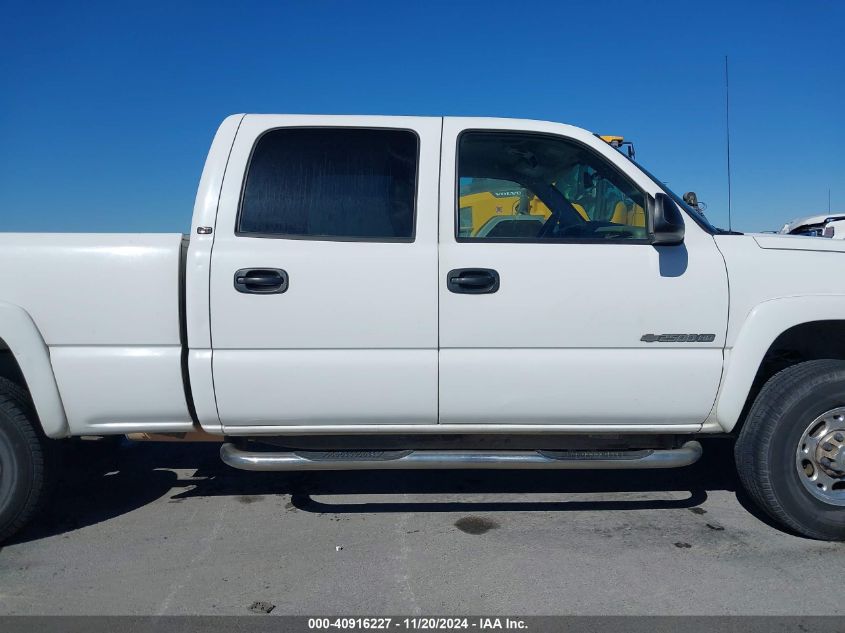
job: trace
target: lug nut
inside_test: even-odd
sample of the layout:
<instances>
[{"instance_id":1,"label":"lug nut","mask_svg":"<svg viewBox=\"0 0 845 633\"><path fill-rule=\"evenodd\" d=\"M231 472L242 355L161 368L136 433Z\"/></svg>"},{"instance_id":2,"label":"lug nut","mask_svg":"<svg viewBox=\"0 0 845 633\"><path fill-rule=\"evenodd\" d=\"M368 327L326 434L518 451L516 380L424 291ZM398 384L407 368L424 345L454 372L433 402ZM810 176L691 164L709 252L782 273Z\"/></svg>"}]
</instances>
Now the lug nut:
<instances>
[{"instance_id":1,"label":"lug nut","mask_svg":"<svg viewBox=\"0 0 845 633\"><path fill-rule=\"evenodd\" d=\"M827 468L831 468L833 464L832 460L826 457L822 457L820 461L821 465Z\"/></svg>"},{"instance_id":2,"label":"lug nut","mask_svg":"<svg viewBox=\"0 0 845 633\"><path fill-rule=\"evenodd\" d=\"M822 444L822 449L826 451L831 451L834 449L834 445L829 442L826 442Z\"/></svg>"},{"instance_id":3,"label":"lug nut","mask_svg":"<svg viewBox=\"0 0 845 633\"><path fill-rule=\"evenodd\" d=\"M845 436L842 432L838 432L834 435L834 439L838 442L842 442L845 441Z\"/></svg>"}]
</instances>

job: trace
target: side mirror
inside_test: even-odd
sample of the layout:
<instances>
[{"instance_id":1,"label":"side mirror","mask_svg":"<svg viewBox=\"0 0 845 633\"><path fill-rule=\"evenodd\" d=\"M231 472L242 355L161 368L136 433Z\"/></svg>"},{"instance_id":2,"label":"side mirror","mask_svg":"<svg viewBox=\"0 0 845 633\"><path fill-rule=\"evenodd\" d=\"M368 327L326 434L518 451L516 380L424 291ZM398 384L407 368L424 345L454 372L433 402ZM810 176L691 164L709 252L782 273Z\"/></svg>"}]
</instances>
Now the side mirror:
<instances>
[{"instance_id":1,"label":"side mirror","mask_svg":"<svg viewBox=\"0 0 845 633\"><path fill-rule=\"evenodd\" d=\"M680 209L670 197L663 193L657 193L654 199L652 213L652 245L675 245L683 243L685 231L683 217Z\"/></svg>"}]
</instances>

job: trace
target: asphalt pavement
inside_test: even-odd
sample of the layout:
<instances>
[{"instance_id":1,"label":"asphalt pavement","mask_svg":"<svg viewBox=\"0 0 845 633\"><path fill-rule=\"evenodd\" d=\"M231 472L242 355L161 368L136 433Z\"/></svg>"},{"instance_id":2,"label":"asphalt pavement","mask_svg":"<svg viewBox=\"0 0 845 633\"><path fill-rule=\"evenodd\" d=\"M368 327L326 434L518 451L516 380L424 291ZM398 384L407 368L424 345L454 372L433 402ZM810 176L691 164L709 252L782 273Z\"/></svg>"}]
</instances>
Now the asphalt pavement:
<instances>
[{"instance_id":1,"label":"asphalt pavement","mask_svg":"<svg viewBox=\"0 0 845 633\"><path fill-rule=\"evenodd\" d=\"M659 471L411 471L299 473L248 473L230 469L218 460L216 444L146 443L78 440L69 455L53 503L38 522L0 549L0 614L236 614L358 615L539 614L763 614L816 615L845 613L839 576L845 565L845 545L808 540L779 530L750 508L734 474L729 441L709 440L702 461L689 468Z\"/></svg>"}]
</instances>

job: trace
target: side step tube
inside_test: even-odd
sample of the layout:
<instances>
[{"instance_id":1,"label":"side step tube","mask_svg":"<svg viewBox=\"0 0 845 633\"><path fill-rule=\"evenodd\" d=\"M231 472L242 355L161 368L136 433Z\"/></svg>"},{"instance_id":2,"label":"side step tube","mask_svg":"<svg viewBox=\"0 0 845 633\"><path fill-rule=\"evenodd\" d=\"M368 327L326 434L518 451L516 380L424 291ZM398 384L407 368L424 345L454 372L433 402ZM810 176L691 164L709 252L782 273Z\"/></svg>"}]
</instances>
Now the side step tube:
<instances>
[{"instance_id":1,"label":"side step tube","mask_svg":"<svg viewBox=\"0 0 845 633\"><path fill-rule=\"evenodd\" d=\"M383 469L639 469L683 467L695 463L702 455L702 447L698 441L688 441L678 449L658 450L611 451L604 450L590 451L507 451L473 450L355 451L348 450L328 451L271 452L242 450L230 442L221 446L220 455L223 462L237 469L257 471L352 470Z\"/></svg>"}]
</instances>

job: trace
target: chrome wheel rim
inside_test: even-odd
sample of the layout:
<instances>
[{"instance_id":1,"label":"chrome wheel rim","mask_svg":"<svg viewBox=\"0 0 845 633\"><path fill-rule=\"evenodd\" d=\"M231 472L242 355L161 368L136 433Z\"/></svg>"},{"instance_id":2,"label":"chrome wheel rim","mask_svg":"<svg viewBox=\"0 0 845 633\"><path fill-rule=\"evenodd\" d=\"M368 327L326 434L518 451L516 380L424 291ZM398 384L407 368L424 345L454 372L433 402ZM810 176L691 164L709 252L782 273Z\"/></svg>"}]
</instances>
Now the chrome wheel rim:
<instances>
[{"instance_id":1,"label":"chrome wheel rim","mask_svg":"<svg viewBox=\"0 0 845 633\"><path fill-rule=\"evenodd\" d=\"M807 426L798 444L796 456L796 466L798 476L804 486L814 497L827 504L838 506L845 506L845 407L840 407L826 412L816 418Z\"/></svg>"}]
</instances>

